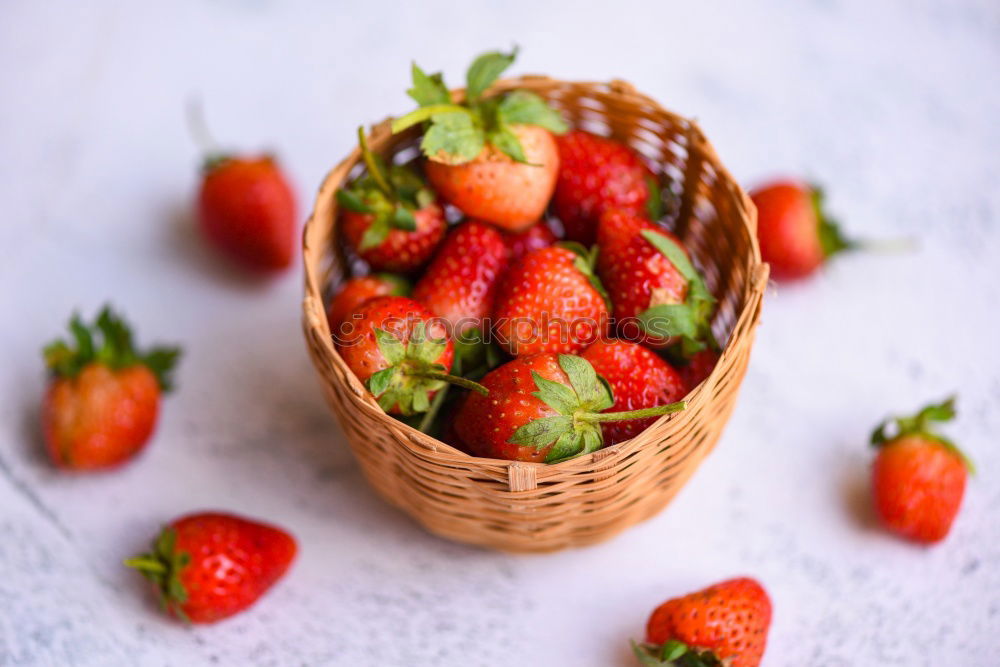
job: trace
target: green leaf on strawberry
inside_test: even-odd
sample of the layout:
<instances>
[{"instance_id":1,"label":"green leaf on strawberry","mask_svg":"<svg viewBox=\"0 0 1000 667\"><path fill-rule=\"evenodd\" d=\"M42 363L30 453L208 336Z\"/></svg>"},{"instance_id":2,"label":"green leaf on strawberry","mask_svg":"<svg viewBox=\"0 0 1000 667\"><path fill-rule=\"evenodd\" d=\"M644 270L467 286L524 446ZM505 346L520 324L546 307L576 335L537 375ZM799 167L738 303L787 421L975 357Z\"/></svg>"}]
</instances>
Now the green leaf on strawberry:
<instances>
[{"instance_id":1,"label":"green leaf on strawberry","mask_svg":"<svg viewBox=\"0 0 1000 667\"><path fill-rule=\"evenodd\" d=\"M975 473L974 463L952 440L936 432L932 422L946 423L953 420L956 415L955 403L956 397L952 396L939 403L927 405L916 414L911 416L889 418L881 423L873 432L870 440L872 445L879 448L905 437L914 436L939 443L956 454L962 461L969 473Z\"/></svg>"},{"instance_id":2,"label":"green leaf on strawberry","mask_svg":"<svg viewBox=\"0 0 1000 667\"><path fill-rule=\"evenodd\" d=\"M650 667L724 667L725 663L716 656L712 651L693 648L684 643L677 640L670 640L661 645L646 643L631 642L633 653L642 665Z\"/></svg>"},{"instance_id":3,"label":"green leaf on strawberry","mask_svg":"<svg viewBox=\"0 0 1000 667\"><path fill-rule=\"evenodd\" d=\"M134 346L131 331L127 323L108 306L104 306L92 326L84 324L78 315L74 314L69 323L72 341L56 340L42 350L46 365L55 376L73 378L91 363L100 363L113 370L119 370L136 365L144 365L154 374L162 391L169 391L172 387L172 372L181 354L180 347L157 346L146 351L139 351Z\"/></svg>"},{"instance_id":4,"label":"green leaf on strawberry","mask_svg":"<svg viewBox=\"0 0 1000 667\"><path fill-rule=\"evenodd\" d=\"M451 165L466 163L476 158L488 142L516 162L526 163L523 147L510 126L521 124L536 125L558 134L568 131L568 126L559 114L539 96L523 90L513 91L493 99L482 99L482 95L514 61L517 52L515 48L511 53L491 52L479 56L471 65L466 76L466 98L463 104L453 104L440 73L429 76L414 64L411 71L413 86L407 93L420 105L417 109L395 120L392 125L392 132L397 133L420 123L428 123L420 148L429 159Z\"/></svg>"}]
</instances>

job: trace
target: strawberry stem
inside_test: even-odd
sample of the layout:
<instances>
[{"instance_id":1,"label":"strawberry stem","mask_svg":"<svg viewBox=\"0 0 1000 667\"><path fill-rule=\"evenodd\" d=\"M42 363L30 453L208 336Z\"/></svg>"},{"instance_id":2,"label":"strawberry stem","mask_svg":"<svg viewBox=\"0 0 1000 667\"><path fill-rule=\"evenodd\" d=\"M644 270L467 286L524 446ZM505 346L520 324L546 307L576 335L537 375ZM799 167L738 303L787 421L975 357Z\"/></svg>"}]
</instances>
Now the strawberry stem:
<instances>
[{"instance_id":1,"label":"strawberry stem","mask_svg":"<svg viewBox=\"0 0 1000 667\"><path fill-rule=\"evenodd\" d=\"M670 404L629 411L606 413L608 412L596 413L581 413L578 418L584 421L593 422L602 422L632 420L659 416L685 410L687 406L686 401L681 401Z\"/></svg>"},{"instance_id":2,"label":"strawberry stem","mask_svg":"<svg viewBox=\"0 0 1000 667\"><path fill-rule=\"evenodd\" d=\"M462 377L439 371L410 369L406 371L406 375L428 379L440 380L474 391L485 396L489 395L489 390L481 384Z\"/></svg>"},{"instance_id":3,"label":"strawberry stem","mask_svg":"<svg viewBox=\"0 0 1000 667\"><path fill-rule=\"evenodd\" d=\"M389 199L395 201L396 198L392 188L381 171L373 153L369 149L363 126L359 126L358 130L359 144L362 152L362 156L368 171L376 185Z\"/></svg>"}]
</instances>

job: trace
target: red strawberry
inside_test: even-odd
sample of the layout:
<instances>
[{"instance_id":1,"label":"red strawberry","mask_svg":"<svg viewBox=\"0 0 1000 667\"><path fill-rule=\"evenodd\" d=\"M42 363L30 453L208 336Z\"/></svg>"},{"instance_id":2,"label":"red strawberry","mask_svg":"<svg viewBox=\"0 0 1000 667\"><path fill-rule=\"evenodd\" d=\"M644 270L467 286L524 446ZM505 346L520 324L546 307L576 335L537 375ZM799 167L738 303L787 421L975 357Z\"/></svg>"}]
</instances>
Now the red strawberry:
<instances>
[{"instance_id":1,"label":"red strawberry","mask_svg":"<svg viewBox=\"0 0 1000 667\"><path fill-rule=\"evenodd\" d=\"M252 158L222 156L209 158L206 162L198 200L199 217L201 228L206 238L223 253L251 270L271 271L284 269L291 265L296 239L296 208L294 195L285 177L272 156Z\"/></svg>"},{"instance_id":2,"label":"red strawberry","mask_svg":"<svg viewBox=\"0 0 1000 667\"><path fill-rule=\"evenodd\" d=\"M193 623L213 623L241 612L253 605L287 570L297 553L297 545L291 536L279 528L232 515L219 513L199 513L180 518L168 525L153 542L151 552L125 561L126 565L136 569L154 584L162 606L171 615Z\"/></svg>"},{"instance_id":3,"label":"red strawberry","mask_svg":"<svg viewBox=\"0 0 1000 667\"><path fill-rule=\"evenodd\" d=\"M515 359L492 371L481 380L489 396L469 393L454 418L455 433L474 455L511 460L553 463L595 451L604 445L601 424L605 422L653 417L682 410L687 406L682 402L632 411L606 412L614 403L606 381L599 378L592 365L581 357L569 355L541 354Z\"/></svg>"},{"instance_id":4,"label":"red strawberry","mask_svg":"<svg viewBox=\"0 0 1000 667\"><path fill-rule=\"evenodd\" d=\"M757 231L762 259L769 263L772 277L779 280L789 280L803 278L813 273L832 256L842 251L855 248L857 244L844 238L835 222L822 210L823 194L820 189L795 181L778 181L754 190L751 197L758 210L758 224Z\"/></svg>"},{"instance_id":5,"label":"red strawberry","mask_svg":"<svg viewBox=\"0 0 1000 667\"><path fill-rule=\"evenodd\" d=\"M593 257L580 247L577 252L563 247L549 247L531 252L510 268L500 281L493 312L494 329L498 343L515 356L549 352L577 353L607 332L609 314L603 289L593 272Z\"/></svg>"},{"instance_id":6,"label":"red strawberry","mask_svg":"<svg viewBox=\"0 0 1000 667\"><path fill-rule=\"evenodd\" d=\"M706 348L697 352L688 359L685 364L679 365L677 369L683 381L686 393L692 391L706 379L714 369L720 358L720 353L716 349Z\"/></svg>"},{"instance_id":7,"label":"red strawberry","mask_svg":"<svg viewBox=\"0 0 1000 667\"><path fill-rule=\"evenodd\" d=\"M556 241L556 237L548 225L544 222L538 222L521 232L509 233L504 237L508 250L508 259L511 264L518 262L522 257L535 250L553 245Z\"/></svg>"},{"instance_id":8,"label":"red strawberry","mask_svg":"<svg viewBox=\"0 0 1000 667\"><path fill-rule=\"evenodd\" d=\"M342 209L341 219L344 236L352 248L376 271L411 272L423 266L432 255L444 235L447 225L443 209L437 202L434 194L410 166L394 165L387 167L383 160L369 151L363 128L358 128L358 134L361 151L367 168L367 173L345 189L337 191L337 200Z\"/></svg>"},{"instance_id":9,"label":"red strawberry","mask_svg":"<svg viewBox=\"0 0 1000 667\"><path fill-rule=\"evenodd\" d=\"M416 283L412 297L426 306L435 315L447 321L452 336L458 338L468 329L480 329L492 306L497 281L506 262L507 250L503 235L493 227L483 222L471 220L459 225L450 232L421 279Z\"/></svg>"},{"instance_id":10,"label":"red strawberry","mask_svg":"<svg viewBox=\"0 0 1000 667\"><path fill-rule=\"evenodd\" d=\"M951 421L955 417L954 398L940 404L927 406L914 416L889 420L881 425L872 435L872 444L880 449L873 466L872 476L875 508L883 523L891 531L916 542L935 543L945 538L959 510L964 493L967 473L973 471L972 463L950 440L931 431L931 421ZM894 432L889 434L890 426Z\"/></svg>"},{"instance_id":11,"label":"red strawberry","mask_svg":"<svg viewBox=\"0 0 1000 667\"><path fill-rule=\"evenodd\" d=\"M327 312L328 320L332 333L337 333L343 321L349 317L366 301L377 296L407 296L410 292L410 285L406 280L394 274L378 273L359 277L352 278L343 283L331 300Z\"/></svg>"},{"instance_id":12,"label":"red strawberry","mask_svg":"<svg viewBox=\"0 0 1000 667\"><path fill-rule=\"evenodd\" d=\"M516 53L506 54L491 52L478 57L468 70L464 104L454 103L439 74L428 76L415 65L412 70L413 88L407 92L418 104L419 108L393 122L393 131L397 132L426 121L428 125L420 146L428 159L425 168L429 180L442 197L471 217L488 221L510 231L522 230L540 218L554 190L559 161L558 151L551 132L564 132L567 128L560 116L535 94L525 91L515 91L484 100L483 93L514 60Z\"/></svg>"},{"instance_id":13,"label":"red strawberry","mask_svg":"<svg viewBox=\"0 0 1000 667\"><path fill-rule=\"evenodd\" d=\"M47 448L54 463L60 467L83 470L115 466L131 458L144 447L155 428L161 390L169 390L169 374L180 353L179 349L160 347L141 353L134 350L129 327L106 306L92 327L86 327L76 315L70 321L75 347L63 341L54 342L45 348L44 357L53 377L47 390L42 411L42 427Z\"/></svg>"},{"instance_id":14,"label":"red strawberry","mask_svg":"<svg viewBox=\"0 0 1000 667\"><path fill-rule=\"evenodd\" d=\"M659 347L665 346L679 339L685 356L689 356L702 349L716 345L709 325L715 302L700 274L694 269L687 252L676 236L640 217L624 211L614 209L605 212L601 217L598 229L598 271L614 305L614 314L623 337L632 340L640 333L647 344Z\"/></svg>"},{"instance_id":15,"label":"red strawberry","mask_svg":"<svg viewBox=\"0 0 1000 667\"><path fill-rule=\"evenodd\" d=\"M581 356L591 363L597 373L607 380L613 393L615 411L628 411L670 404L682 399L687 391L678 372L669 364L647 348L634 343L618 340L599 340L586 349ZM602 428L606 444L611 445L633 438L654 423L658 417L652 417L647 419L605 423Z\"/></svg>"},{"instance_id":16,"label":"red strawberry","mask_svg":"<svg viewBox=\"0 0 1000 667\"><path fill-rule=\"evenodd\" d=\"M574 130L557 138L560 160L560 167L552 204L553 210L565 227L566 238L589 245L594 244L599 218L604 211L615 208L637 215L644 214L650 197L650 184L656 184L654 176L634 151L622 143L581 130Z\"/></svg>"},{"instance_id":17,"label":"red strawberry","mask_svg":"<svg viewBox=\"0 0 1000 667\"><path fill-rule=\"evenodd\" d=\"M407 415L428 411L430 398L448 382L479 391L485 391L474 382L446 374L452 365L454 349L443 322L420 303L405 297L385 296L372 299L363 304L354 317L347 321L349 330L337 340L339 353L351 370L369 389L386 412Z\"/></svg>"},{"instance_id":18,"label":"red strawberry","mask_svg":"<svg viewBox=\"0 0 1000 667\"><path fill-rule=\"evenodd\" d=\"M736 578L712 586L701 591L667 601L653 612L647 623L647 644L641 646L632 644L637 656L644 665L682 665L694 667L755 667L760 664L765 650L772 612L771 602L765 589L752 578Z\"/></svg>"}]
</instances>

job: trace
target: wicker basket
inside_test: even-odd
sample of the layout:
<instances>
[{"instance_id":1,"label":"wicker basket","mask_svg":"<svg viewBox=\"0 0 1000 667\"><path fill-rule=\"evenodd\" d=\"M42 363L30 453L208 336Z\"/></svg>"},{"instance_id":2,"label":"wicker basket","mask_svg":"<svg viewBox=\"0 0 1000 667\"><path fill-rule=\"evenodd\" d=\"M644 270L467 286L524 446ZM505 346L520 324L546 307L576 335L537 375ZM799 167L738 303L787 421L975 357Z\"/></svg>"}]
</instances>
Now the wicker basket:
<instances>
[{"instance_id":1,"label":"wicker basket","mask_svg":"<svg viewBox=\"0 0 1000 667\"><path fill-rule=\"evenodd\" d=\"M748 361L768 272L761 260L755 236L756 212L750 200L721 165L713 149L696 124L666 110L625 82L564 82L536 75L496 82L488 95L518 88L536 92L561 111L573 125L623 140L644 155L673 194L674 228L701 267L720 304L712 324L719 339L726 342L722 358L709 378L688 396L688 410L663 417L636 438L576 459L550 465L475 458L387 416L335 352L323 305L327 289L343 277L346 265L338 240L336 190L362 169L357 148L326 177L304 235L305 290L303 322L307 344L324 392L369 482L385 499L404 510L432 532L453 540L514 552L545 552L600 542L660 511L677 493L717 441L731 413ZM386 156L415 156L416 129L393 137L386 120L373 128L369 140L372 149Z\"/></svg>"}]
</instances>

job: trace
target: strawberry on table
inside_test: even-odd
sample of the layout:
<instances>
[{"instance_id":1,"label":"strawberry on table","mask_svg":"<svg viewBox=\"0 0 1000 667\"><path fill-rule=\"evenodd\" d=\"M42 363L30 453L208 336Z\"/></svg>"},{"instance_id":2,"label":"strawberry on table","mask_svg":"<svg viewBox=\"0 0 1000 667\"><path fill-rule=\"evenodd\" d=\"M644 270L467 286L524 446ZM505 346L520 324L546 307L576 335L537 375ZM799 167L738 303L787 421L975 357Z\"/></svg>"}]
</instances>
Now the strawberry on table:
<instances>
[{"instance_id":1,"label":"strawberry on table","mask_svg":"<svg viewBox=\"0 0 1000 667\"><path fill-rule=\"evenodd\" d=\"M955 417L954 398L941 403L929 405L912 417L893 418L880 425L872 435L871 442L879 450L872 469L872 479L875 508L882 522L890 531L914 541L928 544L938 542L946 537L961 506L968 472L974 472L972 463L953 442L933 430L932 422L948 422Z\"/></svg>"},{"instance_id":2,"label":"strawberry on table","mask_svg":"<svg viewBox=\"0 0 1000 667\"><path fill-rule=\"evenodd\" d=\"M251 270L262 272L270 272L286 269L292 262L296 238L296 207L294 195L282 171L273 156L251 157L224 155L212 155L205 160L198 201L198 216L201 229L208 241L229 258Z\"/></svg>"},{"instance_id":3,"label":"strawberry on table","mask_svg":"<svg viewBox=\"0 0 1000 667\"><path fill-rule=\"evenodd\" d=\"M413 289L413 299L423 304L435 315L447 321L452 337L459 338L469 329L480 329L492 306L497 282L506 263L507 248L503 234L491 225L475 220L470 220L460 224L450 232L425 272Z\"/></svg>"},{"instance_id":4,"label":"strawberry on table","mask_svg":"<svg viewBox=\"0 0 1000 667\"><path fill-rule=\"evenodd\" d=\"M331 332L337 334L343 322L353 314L365 301L378 296L406 296L410 294L411 288L407 280L397 275L388 273L377 273L369 275L352 278L343 283L331 299L327 312L327 316Z\"/></svg>"},{"instance_id":5,"label":"strawberry on table","mask_svg":"<svg viewBox=\"0 0 1000 667\"><path fill-rule=\"evenodd\" d=\"M454 428L458 437L474 455L510 460L554 463L598 450L605 445L601 424L623 420L644 419L683 410L687 405L680 402L637 410L606 412L616 403L606 380L601 379L587 359L571 355L539 354L513 360L488 373L481 381L489 395L469 393L454 418Z\"/></svg>"},{"instance_id":6,"label":"strawberry on table","mask_svg":"<svg viewBox=\"0 0 1000 667\"><path fill-rule=\"evenodd\" d=\"M588 245L595 241L597 224L602 213L613 207L639 216L649 210L651 192L658 193L655 177L633 150L622 143L581 130L574 130L556 138L561 162L552 203L553 211L563 224L567 238Z\"/></svg>"},{"instance_id":7,"label":"strawberry on table","mask_svg":"<svg viewBox=\"0 0 1000 667\"><path fill-rule=\"evenodd\" d=\"M614 306L614 315L624 338L632 340L637 334L642 334L645 344L660 348L679 340L683 357L688 357L703 349L717 347L711 328L711 316L716 304L702 277L693 266L686 250L676 236L637 215L612 208L602 215L598 227L598 246L597 270Z\"/></svg>"},{"instance_id":8,"label":"strawberry on table","mask_svg":"<svg viewBox=\"0 0 1000 667\"><path fill-rule=\"evenodd\" d=\"M508 261L512 264L518 262L522 257L535 250L551 246L556 243L556 236L543 220L520 232L511 232L504 235L504 239L508 249Z\"/></svg>"},{"instance_id":9,"label":"strawberry on table","mask_svg":"<svg viewBox=\"0 0 1000 667\"><path fill-rule=\"evenodd\" d=\"M154 541L150 552L125 561L126 566L134 568L153 583L162 606L169 614L192 623L213 623L243 611L251 606L285 574L296 555L297 545L293 538L280 528L229 514L217 513L198 513L179 518L164 528Z\"/></svg>"},{"instance_id":10,"label":"strawberry on table","mask_svg":"<svg viewBox=\"0 0 1000 667\"><path fill-rule=\"evenodd\" d=\"M402 415L427 412L434 394L450 382L475 391L486 392L481 386L469 380L448 374L454 355L454 347L443 323L423 305L406 297L385 296L372 299L363 304L348 322L347 331L337 339L338 351L351 371L365 384L386 412Z\"/></svg>"},{"instance_id":11,"label":"strawberry on table","mask_svg":"<svg viewBox=\"0 0 1000 667\"><path fill-rule=\"evenodd\" d=\"M642 665L674 665L686 667L758 667L763 656L772 614L772 606L767 592L756 580L744 577L725 581L689 595L669 600L656 609L648 619L646 643L641 645L633 643L635 653Z\"/></svg>"},{"instance_id":12,"label":"strawberry on table","mask_svg":"<svg viewBox=\"0 0 1000 667\"><path fill-rule=\"evenodd\" d=\"M395 121L392 128L395 133L420 123L428 123L420 146L427 159L425 170L430 182L442 197L471 217L485 220L510 231L522 230L540 218L553 193L559 162L558 151L552 133L566 132L566 123L543 99L528 91L518 90L485 100L482 94L515 59L516 53L489 52L478 57L467 71L465 100L462 104L454 103L439 74L427 75L414 64L412 69L413 87L407 92L420 107Z\"/></svg>"},{"instance_id":13,"label":"strawberry on table","mask_svg":"<svg viewBox=\"0 0 1000 667\"><path fill-rule=\"evenodd\" d=\"M578 353L606 334L609 321L609 310L606 293L594 273L594 254L577 245L568 247L557 246L544 248L531 252L509 268L498 286L492 319L497 340L513 357L546 352Z\"/></svg>"},{"instance_id":14,"label":"strawberry on table","mask_svg":"<svg viewBox=\"0 0 1000 667\"><path fill-rule=\"evenodd\" d=\"M619 340L598 340L580 355L589 362L597 373L609 383L614 399L613 411L636 410L674 403L685 396L687 389L677 371L669 364L652 351L635 343ZM604 423L602 428L606 444L611 445L633 438L654 423L658 417L651 417L646 419Z\"/></svg>"},{"instance_id":15,"label":"strawberry on table","mask_svg":"<svg viewBox=\"0 0 1000 667\"><path fill-rule=\"evenodd\" d=\"M60 467L78 470L105 468L121 464L135 455L145 446L155 428L161 392L169 390L171 372L180 354L179 347L156 347L146 351L136 351L128 324L106 306L91 327L86 325L75 314L69 324L73 339L70 343L59 339L44 349L45 362L52 375L43 403L42 426L47 449L54 463Z\"/></svg>"},{"instance_id":16,"label":"strawberry on table","mask_svg":"<svg viewBox=\"0 0 1000 667\"><path fill-rule=\"evenodd\" d=\"M337 191L337 200L341 210L341 221L345 238L358 254L373 270L408 273L422 267L432 255L445 233L447 225L443 208L438 204L436 196L412 167L407 165L386 165L382 159L369 150L363 128L358 128L359 145L368 172L346 188Z\"/></svg>"},{"instance_id":17,"label":"strawberry on table","mask_svg":"<svg viewBox=\"0 0 1000 667\"><path fill-rule=\"evenodd\" d=\"M771 275L778 280L790 280L803 278L813 273L834 255L858 247L857 243L844 237L835 221L826 214L823 207L823 191L819 188L795 181L777 181L751 191L751 197L758 210L758 223L757 232L762 259L770 265Z\"/></svg>"}]
</instances>

